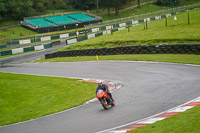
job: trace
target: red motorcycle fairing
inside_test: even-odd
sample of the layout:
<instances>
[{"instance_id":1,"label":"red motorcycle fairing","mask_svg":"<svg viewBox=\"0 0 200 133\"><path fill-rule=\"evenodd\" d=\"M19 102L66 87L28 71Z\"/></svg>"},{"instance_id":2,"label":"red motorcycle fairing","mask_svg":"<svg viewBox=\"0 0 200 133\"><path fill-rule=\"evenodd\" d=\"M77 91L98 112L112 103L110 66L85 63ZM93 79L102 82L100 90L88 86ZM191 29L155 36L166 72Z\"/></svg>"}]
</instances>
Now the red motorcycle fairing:
<instances>
[{"instance_id":1,"label":"red motorcycle fairing","mask_svg":"<svg viewBox=\"0 0 200 133\"><path fill-rule=\"evenodd\" d=\"M102 90L98 90L96 98L97 96L98 99L102 99L100 98L105 97L107 100L108 96L106 92Z\"/></svg>"}]
</instances>

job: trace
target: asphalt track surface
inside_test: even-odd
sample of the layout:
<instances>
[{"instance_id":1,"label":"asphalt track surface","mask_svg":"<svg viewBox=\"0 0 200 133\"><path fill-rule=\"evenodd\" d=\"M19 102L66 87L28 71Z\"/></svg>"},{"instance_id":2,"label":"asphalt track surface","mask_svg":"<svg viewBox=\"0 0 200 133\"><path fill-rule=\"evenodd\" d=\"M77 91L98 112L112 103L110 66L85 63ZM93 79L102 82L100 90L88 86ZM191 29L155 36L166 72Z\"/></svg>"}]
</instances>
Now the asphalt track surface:
<instances>
[{"instance_id":1,"label":"asphalt track surface","mask_svg":"<svg viewBox=\"0 0 200 133\"><path fill-rule=\"evenodd\" d=\"M116 102L116 106L105 111L98 101L93 102L76 108L53 115L17 124L0 127L0 133L92 133L108 129L151 116L177 106L200 96L200 66L196 66L177 64L142 62L111 61L100 61L98 62L85 62L63 63L37 63L33 64L29 63L17 64L9 64L4 67L0 68L1 72L21 73L25 74L44 75L72 77L77 77L97 79L102 79L116 81L120 81L123 83L124 87L112 94Z\"/></svg>"},{"instance_id":2,"label":"asphalt track surface","mask_svg":"<svg viewBox=\"0 0 200 133\"><path fill-rule=\"evenodd\" d=\"M27 62L41 58L44 58L44 55L50 53L51 53L57 50L57 49L67 46L64 44L60 44L62 45L58 45L51 47L53 48L45 49L40 51L29 53L27 53L19 55L8 57L4 58L0 58L0 67L3 66L5 66L7 64L18 64L22 63Z\"/></svg>"}]
</instances>

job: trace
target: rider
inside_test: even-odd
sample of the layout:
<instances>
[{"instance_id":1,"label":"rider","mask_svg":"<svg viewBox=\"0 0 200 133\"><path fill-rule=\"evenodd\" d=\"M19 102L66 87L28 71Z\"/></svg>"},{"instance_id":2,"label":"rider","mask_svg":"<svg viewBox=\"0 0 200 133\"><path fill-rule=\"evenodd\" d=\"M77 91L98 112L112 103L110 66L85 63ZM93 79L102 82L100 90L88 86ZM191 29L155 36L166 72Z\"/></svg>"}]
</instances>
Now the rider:
<instances>
[{"instance_id":1,"label":"rider","mask_svg":"<svg viewBox=\"0 0 200 133\"><path fill-rule=\"evenodd\" d=\"M105 91L110 97L112 100L112 96L109 90L108 91L108 86L107 85L102 83L103 82L98 82L98 85L96 89L96 95L99 89L100 89Z\"/></svg>"}]
</instances>

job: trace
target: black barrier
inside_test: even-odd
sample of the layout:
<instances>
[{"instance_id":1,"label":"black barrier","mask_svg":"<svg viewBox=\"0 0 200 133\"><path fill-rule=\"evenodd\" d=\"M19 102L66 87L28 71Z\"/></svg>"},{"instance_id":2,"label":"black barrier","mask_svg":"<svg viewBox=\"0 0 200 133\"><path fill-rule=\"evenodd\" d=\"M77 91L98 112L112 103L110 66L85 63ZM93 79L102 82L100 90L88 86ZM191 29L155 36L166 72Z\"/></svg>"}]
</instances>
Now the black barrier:
<instances>
[{"instance_id":1,"label":"black barrier","mask_svg":"<svg viewBox=\"0 0 200 133\"><path fill-rule=\"evenodd\" d=\"M108 48L94 49L78 50L66 51L62 51L50 54L46 54L45 57L45 59L51 58L62 57L81 56L86 56L105 55L111 55L130 54L200 54L200 44L179 44L177 45L159 45L151 46L147 45L139 46L130 46L122 47Z\"/></svg>"}]
</instances>

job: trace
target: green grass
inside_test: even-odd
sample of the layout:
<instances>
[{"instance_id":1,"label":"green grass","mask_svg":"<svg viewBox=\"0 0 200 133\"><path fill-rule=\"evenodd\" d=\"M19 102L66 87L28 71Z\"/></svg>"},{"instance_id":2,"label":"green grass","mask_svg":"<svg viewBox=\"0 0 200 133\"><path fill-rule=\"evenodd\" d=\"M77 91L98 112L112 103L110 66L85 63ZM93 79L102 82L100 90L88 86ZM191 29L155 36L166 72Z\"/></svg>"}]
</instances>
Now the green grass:
<instances>
[{"instance_id":1,"label":"green grass","mask_svg":"<svg viewBox=\"0 0 200 133\"><path fill-rule=\"evenodd\" d=\"M192 4L199 3L200 1L200 0L179 0L179 6L182 6Z\"/></svg>"},{"instance_id":2,"label":"green grass","mask_svg":"<svg viewBox=\"0 0 200 133\"><path fill-rule=\"evenodd\" d=\"M200 106L197 106L185 112L183 112L179 114L166 119L155 123L153 124L148 125L144 127L139 128L135 130L130 131L129 133L199 133L200 129L200 118Z\"/></svg>"},{"instance_id":3,"label":"green grass","mask_svg":"<svg viewBox=\"0 0 200 133\"><path fill-rule=\"evenodd\" d=\"M116 17L115 13L113 13L109 16L106 14L105 14L101 16L103 20L104 21L116 19L121 18L123 18L136 15L144 14L152 12L156 12L157 11L169 9L169 7L165 7L159 6L152 4L145 4L147 5L142 5L141 8L137 8L131 9L124 11L119 12L119 15L117 16Z\"/></svg>"},{"instance_id":4,"label":"green grass","mask_svg":"<svg viewBox=\"0 0 200 133\"><path fill-rule=\"evenodd\" d=\"M33 35L36 35L37 33L27 29L23 27L19 26L19 27L12 28L5 30L0 30L0 44L3 44L7 42L8 41L9 41L14 38L19 38L19 39L24 36ZM22 34L23 36L21 36Z\"/></svg>"},{"instance_id":5,"label":"green grass","mask_svg":"<svg viewBox=\"0 0 200 133\"><path fill-rule=\"evenodd\" d=\"M98 12L99 16L100 16L104 19L102 20L110 20L108 16L107 18L108 10L107 8L99 8L99 14ZM128 8L132 6L136 6L135 5L137 6L137 0L132 1L128 2L123 6L123 8L122 6L120 10ZM96 14L96 7L95 9L89 10L89 13ZM118 12L121 14L123 12L128 12L126 13L131 12L132 12L133 9L129 9L131 10L123 11ZM141 1L141 3L152 1L153 0L144 0L146 1L142 0ZM115 12L115 9L114 8L110 8L110 10L111 12ZM115 13L110 13L112 14L110 15L115 16ZM106 16L107 19L103 18ZM143 6L144 5L140 6L143 7ZM143 8L142 9L143 11Z\"/></svg>"},{"instance_id":6,"label":"green grass","mask_svg":"<svg viewBox=\"0 0 200 133\"><path fill-rule=\"evenodd\" d=\"M2 27L14 25L18 24L18 21L12 20L14 21L8 21L2 22L0 23L0 27Z\"/></svg>"},{"instance_id":7,"label":"green grass","mask_svg":"<svg viewBox=\"0 0 200 133\"><path fill-rule=\"evenodd\" d=\"M83 82L79 82L75 79L62 78L56 77L34 76L28 75L16 74L0 73L0 103L1 107L0 112L0 125L4 125L19 122L28 120L44 116L50 114L65 110L82 104L86 101L91 99L95 97L95 93L96 84L94 83Z\"/></svg>"},{"instance_id":8,"label":"green grass","mask_svg":"<svg viewBox=\"0 0 200 133\"><path fill-rule=\"evenodd\" d=\"M131 45L135 45L146 44L153 45L163 43L168 43L172 44L181 43L199 43L200 41L200 25L199 27L200 19L200 9L196 9L191 11L178 14L176 16L178 20L176 21L174 20L174 16L168 17L167 22L168 22L168 26L166 28L165 23L165 19L158 20L148 23L148 29L144 31L144 26L147 24L140 24L139 26L131 27L129 33L127 29L120 31L114 32L113 35L110 34L80 42L68 46L64 48L59 50L60 51L68 50L96 48L111 47L115 47ZM188 13L190 13L190 25L186 24L188 23Z\"/></svg>"},{"instance_id":9,"label":"green grass","mask_svg":"<svg viewBox=\"0 0 200 133\"><path fill-rule=\"evenodd\" d=\"M129 55L119 55L103 56L99 56L99 60L101 61L108 60L119 60L136 61L146 61L163 62L176 63L191 64L195 64L200 65L200 55L192 55L170 54L133 54ZM81 56L79 57L66 57L58 58L46 59L42 59L34 61L33 62L33 63L40 62L69 62L86 61L95 61L96 59L96 57L94 56Z\"/></svg>"}]
</instances>

